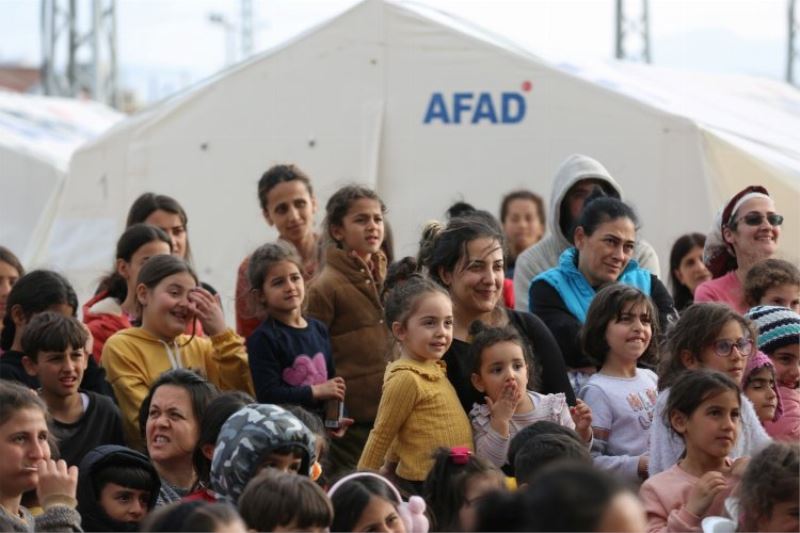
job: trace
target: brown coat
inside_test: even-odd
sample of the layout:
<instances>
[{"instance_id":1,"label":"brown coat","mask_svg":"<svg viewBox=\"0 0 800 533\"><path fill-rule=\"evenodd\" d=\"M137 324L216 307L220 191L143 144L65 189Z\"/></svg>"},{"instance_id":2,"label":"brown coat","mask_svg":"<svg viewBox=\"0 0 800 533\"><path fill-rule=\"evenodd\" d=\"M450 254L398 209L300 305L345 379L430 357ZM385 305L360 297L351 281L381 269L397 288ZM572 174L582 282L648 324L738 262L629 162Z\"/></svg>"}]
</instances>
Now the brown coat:
<instances>
[{"instance_id":1,"label":"brown coat","mask_svg":"<svg viewBox=\"0 0 800 533\"><path fill-rule=\"evenodd\" d=\"M386 258L381 252L373 256L374 265L373 273L363 260L331 245L326 251L325 265L316 279L310 284L308 292L307 314L325 323L329 328L336 374L344 378L347 386L345 404L350 416L358 422L374 422L380 398L384 372L388 361L387 356L389 335L383 319L383 309L379 297L386 270Z\"/></svg>"}]
</instances>

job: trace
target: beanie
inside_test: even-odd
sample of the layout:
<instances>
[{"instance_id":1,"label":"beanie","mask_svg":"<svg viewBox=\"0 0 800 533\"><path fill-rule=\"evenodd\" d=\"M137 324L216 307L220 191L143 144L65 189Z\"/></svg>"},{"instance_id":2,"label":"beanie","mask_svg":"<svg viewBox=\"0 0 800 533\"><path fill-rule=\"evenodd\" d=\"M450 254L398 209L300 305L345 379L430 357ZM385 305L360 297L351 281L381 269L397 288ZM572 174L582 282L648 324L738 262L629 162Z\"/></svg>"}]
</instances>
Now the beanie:
<instances>
[{"instance_id":1,"label":"beanie","mask_svg":"<svg viewBox=\"0 0 800 533\"><path fill-rule=\"evenodd\" d=\"M758 330L758 348L769 356L780 348L794 344L800 343L800 315L788 308L775 306L758 306L749 310L746 316L755 324Z\"/></svg>"}]
</instances>

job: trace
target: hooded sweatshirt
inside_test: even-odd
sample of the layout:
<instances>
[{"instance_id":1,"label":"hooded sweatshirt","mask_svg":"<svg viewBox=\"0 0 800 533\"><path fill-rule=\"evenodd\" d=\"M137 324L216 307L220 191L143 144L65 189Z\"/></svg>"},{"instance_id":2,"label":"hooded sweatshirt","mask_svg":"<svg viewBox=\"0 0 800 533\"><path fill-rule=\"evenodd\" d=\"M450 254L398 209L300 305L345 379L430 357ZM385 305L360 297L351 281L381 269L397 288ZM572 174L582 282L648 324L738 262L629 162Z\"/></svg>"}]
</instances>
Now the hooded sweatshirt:
<instances>
[{"instance_id":1,"label":"hooded sweatshirt","mask_svg":"<svg viewBox=\"0 0 800 533\"><path fill-rule=\"evenodd\" d=\"M549 233L538 243L524 251L517 257L514 274L514 293L515 309L523 311L529 311L529 290L532 280L539 274L558 265L559 258L563 252L572 246L570 240L562 231L560 221L562 203L571 187L579 181L589 179L597 180L605 183L604 189L612 189L620 198L624 200L621 188L602 164L588 156L573 154L562 163L555 176L548 211L548 223ZM641 267L648 270L657 277L661 274L657 254L648 243L638 239L633 257Z\"/></svg>"},{"instance_id":2,"label":"hooded sweatshirt","mask_svg":"<svg viewBox=\"0 0 800 533\"><path fill-rule=\"evenodd\" d=\"M122 522L111 518L99 504L100 494L96 489L94 478L104 468L110 466L128 466L140 468L148 473L151 479L149 490L150 496L148 511L152 511L155 507L160 488L160 480L157 472L146 456L127 447L115 445L102 445L93 449L86 454L80 464L77 492L78 502L78 511L81 515L84 531L138 531L139 523Z\"/></svg>"},{"instance_id":3,"label":"hooded sweatshirt","mask_svg":"<svg viewBox=\"0 0 800 533\"><path fill-rule=\"evenodd\" d=\"M143 450L144 446L139 430L139 409L149 390L150 385L165 371L177 368L185 368L198 370L222 390L240 390L254 395L243 339L230 329L212 337L191 337L185 334L180 335L170 343L163 341L142 328L130 328L114 334L107 342L103 350L102 365L107 370L108 378L115 392L123 418L123 425L127 443L135 449Z\"/></svg>"},{"instance_id":4,"label":"hooded sweatshirt","mask_svg":"<svg viewBox=\"0 0 800 533\"><path fill-rule=\"evenodd\" d=\"M269 404L253 404L246 406L229 417L222 427L218 436L210 470L210 486L223 499L236 504L246 485L258 472L268 455L276 450L290 446L302 449L302 461L298 474L309 476L312 463L316 462L315 451L316 437L297 417L280 407Z\"/></svg>"}]
</instances>

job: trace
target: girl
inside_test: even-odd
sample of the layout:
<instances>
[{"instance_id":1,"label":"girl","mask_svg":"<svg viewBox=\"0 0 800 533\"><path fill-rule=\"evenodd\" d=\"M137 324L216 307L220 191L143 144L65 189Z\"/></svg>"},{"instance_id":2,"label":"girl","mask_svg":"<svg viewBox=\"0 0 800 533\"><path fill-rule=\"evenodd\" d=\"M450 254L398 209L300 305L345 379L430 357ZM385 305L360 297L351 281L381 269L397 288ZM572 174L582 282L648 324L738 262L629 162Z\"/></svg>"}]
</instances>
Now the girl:
<instances>
[{"instance_id":1,"label":"girl","mask_svg":"<svg viewBox=\"0 0 800 533\"><path fill-rule=\"evenodd\" d=\"M109 381L114 389L123 417L123 424L128 444L135 449L144 449L139 430L139 408L151 385L166 369L191 368L203 372L213 384L224 390L241 390L252 394L252 385L243 340L225 325L223 314L218 301L205 289L197 286L197 278L190 266L183 260L171 255L159 255L148 260L139 273L136 289L137 302L141 309L141 326L120 331L108 340L103 348L102 365L107 369ZM188 336L182 333L198 319L209 337Z\"/></svg>"},{"instance_id":2,"label":"girl","mask_svg":"<svg viewBox=\"0 0 800 533\"><path fill-rule=\"evenodd\" d=\"M740 392L737 384L724 374L708 370L684 372L673 386L664 416L665 422L685 442L685 453L677 464L645 481L640 492L647 514L649 532L698 530L702 519L707 516L716 516L723 512L723 503L738 481L746 465L747 459L732 462L729 458L739 433L740 421Z\"/></svg>"},{"instance_id":3,"label":"girl","mask_svg":"<svg viewBox=\"0 0 800 533\"><path fill-rule=\"evenodd\" d=\"M330 338L326 326L317 319L303 317L302 312L305 290L300 261L289 244L264 244L251 255L248 270L250 285L257 294L260 303L268 316L247 340L248 359L258 402L278 404L299 404L323 414L325 400L345 401L345 381L340 377L334 377Z\"/></svg>"},{"instance_id":4,"label":"girl","mask_svg":"<svg viewBox=\"0 0 800 533\"><path fill-rule=\"evenodd\" d=\"M679 312L693 303L694 291L700 283L711 279L711 274L703 262L703 249L706 238L702 233L689 233L678 238L673 245L670 254L670 282L675 308Z\"/></svg>"},{"instance_id":5,"label":"girl","mask_svg":"<svg viewBox=\"0 0 800 533\"><path fill-rule=\"evenodd\" d=\"M589 446L592 438L591 426L592 414L588 406L580 400L575 408L569 409L564 393L542 394L528 389L532 366L530 357L520 336L513 327L488 327L476 320L470 329L473 339L470 348L472 359L472 382L475 388L486 396L485 404L475 403L470 413L477 455L498 467L506 465L510 441L521 429L541 420L549 420L577 430L584 442Z\"/></svg>"},{"instance_id":6,"label":"girl","mask_svg":"<svg viewBox=\"0 0 800 533\"><path fill-rule=\"evenodd\" d=\"M748 358L742 379L742 390L753 406L757 416L769 435L776 438L770 431L769 423L778 421L781 417L783 410L775 375L775 368L770 360L762 351L757 351Z\"/></svg>"},{"instance_id":7,"label":"girl","mask_svg":"<svg viewBox=\"0 0 800 533\"><path fill-rule=\"evenodd\" d=\"M169 236L172 242L172 254L192 264L192 257L188 237L188 217L186 212L176 200L169 196L150 193L144 193L136 199L129 209L126 225L126 229L138 223L146 223L159 227Z\"/></svg>"},{"instance_id":8,"label":"girl","mask_svg":"<svg viewBox=\"0 0 800 533\"><path fill-rule=\"evenodd\" d=\"M132 322L138 319L138 308L135 287L139 271L149 258L158 255L169 255L172 250L172 240L161 228L147 224L134 224L125 231L117 242L115 270L101 282L97 292L93 298L83 306L83 320L88 326L94 340L92 355L99 363L105 341L117 331L132 327Z\"/></svg>"},{"instance_id":9,"label":"girl","mask_svg":"<svg viewBox=\"0 0 800 533\"><path fill-rule=\"evenodd\" d=\"M325 226L328 236L334 242L325 249L325 266L309 288L307 313L324 324L330 333L334 365L351 392L344 401L349 414L355 421L343 438L334 441L331 451L332 465L343 470L352 469L357 462L375 418L381 394L381 386L386 365L387 330L382 321L383 309L379 297L386 270L386 257L380 250L384 235L384 218L385 206L375 192L365 187L351 185L338 190L327 202Z\"/></svg>"},{"instance_id":10,"label":"girl","mask_svg":"<svg viewBox=\"0 0 800 533\"><path fill-rule=\"evenodd\" d=\"M653 371L636 367L641 360L657 361L657 343L652 340L658 336L654 307L650 299L636 288L621 284L613 284L599 291L589 308L581 337L582 348L597 364L599 372L591 376L578 395L591 407L594 439L592 453L596 465L602 469L611 471L629 481L637 482L647 477L649 432L653 418L657 394L657 377Z\"/></svg>"},{"instance_id":11,"label":"girl","mask_svg":"<svg viewBox=\"0 0 800 533\"><path fill-rule=\"evenodd\" d=\"M751 459L744 473L739 490L739 530L764 532L783 531L798 531L800 527L798 519L798 501L800 489L800 445L796 443L773 443Z\"/></svg>"},{"instance_id":12,"label":"girl","mask_svg":"<svg viewBox=\"0 0 800 533\"><path fill-rule=\"evenodd\" d=\"M665 347L667 351L659 362L658 375L659 394L657 398L654 419L650 431L649 461L648 465L649 475L652 476L675 465L683 452L684 444L669 428L665 420L665 410L670 397L670 389L685 371L703 368L723 373L736 383L741 383L747 357L755 353L754 340L756 336L751 323L726 305L717 303L702 303L693 305L686 309L668 333ZM741 400L741 425L739 436L730 453L732 458L753 455L769 443L770 439L761 424L750 401L745 396Z\"/></svg>"},{"instance_id":13,"label":"girl","mask_svg":"<svg viewBox=\"0 0 800 533\"><path fill-rule=\"evenodd\" d=\"M411 496L408 503L404 503L397 488L388 480L380 475L369 472L358 472L343 477L332 486L328 493L334 509L334 518L330 528L331 532L359 532L382 531L387 533L428 532L429 524L425 514L425 501L418 496Z\"/></svg>"},{"instance_id":14,"label":"girl","mask_svg":"<svg viewBox=\"0 0 800 533\"><path fill-rule=\"evenodd\" d=\"M0 455L3 459L0 463L0 522L11 527L10 531L82 531L80 527L81 517L75 509L78 469L74 466L68 468L63 460L55 461L51 459L46 419L47 413L45 405L35 394L21 385L0 379ZM23 493L35 489L44 512L34 519L29 510L20 504Z\"/></svg>"},{"instance_id":15,"label":"girl","mask_svg":"<svg viewBox=\"0 0 800 533\"><path fill-rule=\"evenodd\" d=\"M541 240L546 230L544 203L540 196L530 191L522 189L511 192L503 197L500 210L500 220L509 245L509 250L505 277L509 280L513 279L514 265L518 255Z\"/></svg>"},{"instance_id":16,"label":"girl","mask_svg":"<svg viewBox=\"0 0 800 533\"><path fill-rule=\"evenodd\" d=\"M743 289L745 301L749 307L763 305L787 307L796 313L800 313L800 270L793 264L787 261L779 259L768 259L754 265L747 274L744 283Z\"/></svg>"},{"instance_id":17,"label":"girl","mask_svg":"<svg viewBox=\"0 0 800 533\"><path fill-rule=\"evenodd\" d=\"M279 238L293 246L302 258L301 272L305 280L310 280L317 270L319 237L314 230L314 216L317 210L317 203L309 177L295 165L281 165L273 166L263 174L258 184L258 197L265 220L278 231ZM252 286L247 279L249 257L243 260L238 271L236 286L236 312L237 332L244 337L249 337L263 319L257 306L253 306L250 298Z\"/></svg>"},{"instance_id":18,"label":"girl","mask_svg":"<svg viewBox=\"0 0 800 533\"><path fill-rule=\"evenodd\" d=\"M424 491L425 499L430 506L430 515L433 520L433 531L473 531L476 524L476 510L480 501L491 492L505 490L504 476L493 464L472 454L465 448L441 448L434 453L434 464L425 480Z\"/></svg>"},{"instance_id":19,"label":"girl","mask_svg":"<svg viewBox=\"0 0 800 533\"><path fill-rule=\"evenodd\" d=\"M466 446L471 450L473 441L469 421L461 408L455 391L447 379L442 357L452 342L453 319L451 302L446 292L433 282L417 275L388 293L386 304L386 322L400 346L401 357L388 365L377 418L359 462L359 468L376 470L398 458L396 473L416 493L421 492L423 481L433 463L432 453L437 447ZM390 445L392 449L392 458L386 460Z\"/></svg>"},{"instance_id":20,"label":"girl","mask_svg":"<svg viewBox=\"0 0 800 533\"><path fill-rule=\"evenodd\" d=\"M0 333L3 328L2 318L5 314L6 310L6 302L11 289L18 279L24 275L24 269L17 257L7 248L0 246Z\"/></svg>"}]
</instances>

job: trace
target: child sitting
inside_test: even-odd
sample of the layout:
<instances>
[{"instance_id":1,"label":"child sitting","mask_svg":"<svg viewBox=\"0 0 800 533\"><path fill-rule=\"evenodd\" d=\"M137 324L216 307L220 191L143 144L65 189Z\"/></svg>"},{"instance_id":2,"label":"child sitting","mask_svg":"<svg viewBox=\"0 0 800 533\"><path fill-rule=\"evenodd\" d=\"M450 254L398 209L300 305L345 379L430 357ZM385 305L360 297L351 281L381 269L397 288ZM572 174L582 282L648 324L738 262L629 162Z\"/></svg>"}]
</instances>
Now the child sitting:
<instances>
[{"instance_id":1,"label":"child sitting","mask_svg":"<svg viewBox=\"0 0 800 533\"><path fill-rule=\"evenodd\" d=\"M686 451L677 464L645 481L640 492L647 514L649 532L698 530L702 519L707 516L718 516L723 510L723 503L734 487L746 464L746 458L733 463L728 457L734 446L739 432L740 394L737 384L724 374L707 370L685 372L672 387L665 414L672 430L683 438Z\"/></svg>"},{"instance_id":2,"label":"child sitting","mask_svg":"<svg viewBox=\"0 0 800 533\"><path fill-rule=\"evenodd\" d=\"M592 439L591 423L592 417L591 409L580 400L575 408L570 408L563 393L543 394L528 389L532 363L525 344L514 327L488 327L476 320L469 331L474 336L470 348L472 364L472 383L477 390L486 395L486 404L474 404L470 414L475 437L476 455L491 461L496 467L502 467L507 459L510 440L523 428L541 420L549 420L576 430L588 447Z\"/></svg>"},{"instance_id":3,"label":"child sitting","mask_svg":"<svg viewBox=\"0 0 800 533\"><path fill-rule=\"evenodd\" d=\"M775 376L778 383L778 390L783 409L780 420L765 423L766 431L776 439L792 442L800 442L800 314L787 308L771 306L760 306L750 310L747 315L758 327L758 346L771 360L775 368Z\"/></svg>"},{"instance_id":4,"label":"child sitting","mask_svg":"<svg viewBox=\"0 0 800 533\"><path fill-rule=\"evenodd\" d=\"M283 531L302 531L318 533L327 532L333 518L333 508L329 498L318 485L306 477L265 470L253 478L247 485L239 500L239 511L249 530L262 532Z\"/></svg>"},{"instance_id":5,"label":"child sitting","mask_svg":"<svg viewBox=\"0 0 800 533\"><path fill-rule=\"evenodd\" d=\"M86 329L77 319L48 311L34 316L28 324L22 337L23 363L28 374L36 377L40 385L39 394L47 405L51 418L48 424L51 432L58 441L61 456L68 464L77 466L88 451L102 444L125 444L122 428L121 415L116 405L106 396L90 391L79 389L89 357L84 348L89 337Z\"/></svg>"},{"instance_id":6,"label":"child sitting","mask_svg":"<svg viewBox=\"0 0 800 533\"><path fill-rule=\"evenodd\" d=\"M770 359L762 351L755 351L747 360L741 384L743 392L753 405L756 415L763 425L777 421L781 418L783 410L776 380L775 369Z\"/></svg>"},{"instance_id":7,"label":"child sitting","mask_svg":"<svg viewBox=\"0 0 800 533\"><path fill-rule=\"evenodd\" d=\"M739 531L756 531L761 532L784 531L800 531L800 523L798 519L798 499L800 495L800 445L796 443L773 443L751 459L743 475L739 491Z\"/></svg>"},{"instance_id":8,"label":"child sitting","mask_svg":"<svg viewBox=\"0 0 800 533\"><path fill-rule=\"evenodd\" d=\"M597 364L599 371L591 376L578 394L591 408L594 439L592 453L595 463L599 468L613 472L629 482L638 482L647 478L648 464L649 431L653 419L657 395L657 377L653 371L637 367L641 360L657 361L657 325L655 308L647 296L634 287L622 284L612 284L599 291L590 305L581 335L582 347L587 356Z\"/></svg>"},{"instance_id":9,"label":"child sitting","mask_svg":"<svg viewBox=\"0 0 800 533\"><path fill-rule=\"evenodd\" d=\"M88 452L80 463L78 485L78 511L81 515L83 531L113 531L118 532L138 530L139 524L149 512L154 509L160 488L160 480L157 472L146 456L129 448L115 445L101 445Z\"/></svg>"},{"instance_id":10,"label":"child sitting","mask_svg":"<svg viewBox=\"0 0 800 533\"><path fill-rule=\"evenodd\" d=\"M796 313L800 313L800 270L793 264L787 261L779 259L767 259L754 265L748 272L743 285L744 298L748 306L753 307L761 305L787 307L791 309Z\"/></svg>"}]
</instances>

